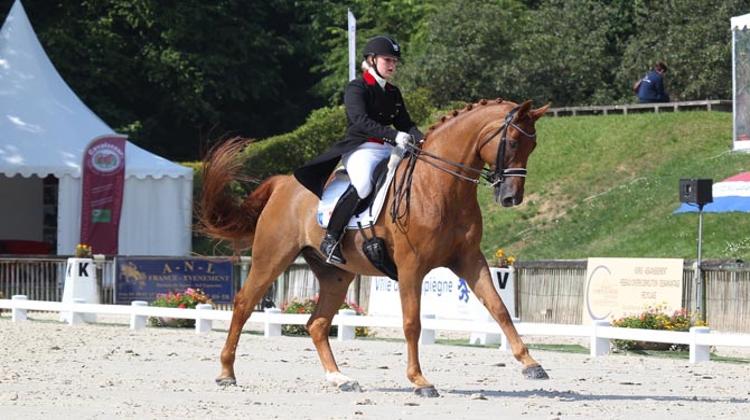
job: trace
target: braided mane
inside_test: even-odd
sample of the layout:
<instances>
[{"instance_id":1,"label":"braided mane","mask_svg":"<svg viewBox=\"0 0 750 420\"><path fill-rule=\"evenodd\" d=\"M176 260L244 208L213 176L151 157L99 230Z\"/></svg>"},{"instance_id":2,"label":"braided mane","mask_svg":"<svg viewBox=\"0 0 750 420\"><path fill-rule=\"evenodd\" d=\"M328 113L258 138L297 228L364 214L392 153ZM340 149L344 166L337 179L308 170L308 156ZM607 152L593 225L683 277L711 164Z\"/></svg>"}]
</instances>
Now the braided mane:
<instances>
[{"instance_id":1,"label":"braided mane","mask_svg":"<svg viewBox=\"0 0 750 420\"><path fill-rule=\"evenodd\" d=\"M478 106L485 106L489 104L499 104L503 102L503 98L496 98L495 100L491 100L483 99L473 104L469 103L461 110L454 110L450 113L446 115L441 116L436 123L430 126L428 130L425 134L425 139L434 131L440 127L448 121L452 120L459 115L468 112L472 110Z\"/></svg>"}]
</instances>

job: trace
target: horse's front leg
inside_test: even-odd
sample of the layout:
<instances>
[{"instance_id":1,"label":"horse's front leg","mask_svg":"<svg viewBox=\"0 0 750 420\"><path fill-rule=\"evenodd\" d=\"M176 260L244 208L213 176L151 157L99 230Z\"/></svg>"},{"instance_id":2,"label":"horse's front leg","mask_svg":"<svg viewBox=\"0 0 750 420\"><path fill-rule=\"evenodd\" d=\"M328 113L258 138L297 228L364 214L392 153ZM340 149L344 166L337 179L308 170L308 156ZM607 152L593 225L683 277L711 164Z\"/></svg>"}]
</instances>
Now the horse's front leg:
<instances>
[{"instance_id":1,"label":"horse's front leg","mask_svg":"<svg viewBox=\"0 0 750 420\"><path fill-rule=\"evenodd\" d=\"M479 277L476 282L466 281L475 294L488 310L492 316L500 326L510 345L514 356L523 366L522 371L525 377L531 379L549 379L548 375L538 362L531 357L526 346L523 342L514 325L506 307L493 285L489 269L486 265L479 270Z\"/></svg>"},{"instance_id":2,"label":"horse's front leg","mask_svg":"<svg viewBox=\"0 0 750 420\"><path fill-rule=\"evenodd\" d=\"M415 386L414 393L420 396L427 397L438 397L439 395L434 387L423 375L419 359L419 339L421 332L420 305L421 291L421 281L413 280L409 280L402 278L399 282L399 289L402 308L403 326L404 334L407 345L408 360L407 371L407 377ZM413 276L407 279L413 279Z\"/></svg>"}]
</instances>

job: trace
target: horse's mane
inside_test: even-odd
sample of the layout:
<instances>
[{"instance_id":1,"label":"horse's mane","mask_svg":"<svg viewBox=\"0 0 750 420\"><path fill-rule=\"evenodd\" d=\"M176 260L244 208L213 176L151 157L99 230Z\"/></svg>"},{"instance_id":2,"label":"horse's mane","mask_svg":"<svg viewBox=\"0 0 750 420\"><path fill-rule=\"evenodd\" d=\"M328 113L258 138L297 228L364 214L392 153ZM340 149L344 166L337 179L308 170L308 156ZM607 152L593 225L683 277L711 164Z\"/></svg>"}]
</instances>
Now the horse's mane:
<instances>
[{"instance_id":1,"label":"horse's mane","mask_svg":"<svg viewBox=\"0 0 750 420\"><path fill-rule=\"evenodd\" d=\"M439 128L443 126L446 122L451 121L461 114L464 114L476 108L476 107L485 106L489 104L500 104L504 102L502 98L497 98L493 100L482 99L475 103L470 103L466 104L464 108L460 110L454 110L448 114L444 115L439 118L437 122L430 126L428 130L425 134L425 140L432 133Z\"/></svg>"}]
</instances>

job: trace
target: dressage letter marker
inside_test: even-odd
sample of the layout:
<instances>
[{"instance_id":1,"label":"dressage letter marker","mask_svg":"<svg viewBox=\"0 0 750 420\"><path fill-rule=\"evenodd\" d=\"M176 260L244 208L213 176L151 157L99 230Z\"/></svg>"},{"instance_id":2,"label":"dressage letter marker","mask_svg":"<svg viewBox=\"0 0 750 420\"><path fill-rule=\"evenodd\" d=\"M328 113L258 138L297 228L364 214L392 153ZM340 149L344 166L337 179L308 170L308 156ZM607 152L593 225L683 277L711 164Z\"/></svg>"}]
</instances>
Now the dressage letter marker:
<instances>
[{"instance_id":1,"label":"dressage letter marker","mask_svg":"<svg viewBox=\"0 0 750 420\"><path fill-rule=\"evenodd\" d=\"M96 270L92 269L93 261L89 258L69 258L67 262L66 273L62 302L65 303L83 302L88 303L100 303L96 275ZM74 323L78 318L72 312L66 311L60 312L60 321ZM89 323L96 323L96 314L92 313L83 315L82 320Z\"/></svg>"}]
</instances>

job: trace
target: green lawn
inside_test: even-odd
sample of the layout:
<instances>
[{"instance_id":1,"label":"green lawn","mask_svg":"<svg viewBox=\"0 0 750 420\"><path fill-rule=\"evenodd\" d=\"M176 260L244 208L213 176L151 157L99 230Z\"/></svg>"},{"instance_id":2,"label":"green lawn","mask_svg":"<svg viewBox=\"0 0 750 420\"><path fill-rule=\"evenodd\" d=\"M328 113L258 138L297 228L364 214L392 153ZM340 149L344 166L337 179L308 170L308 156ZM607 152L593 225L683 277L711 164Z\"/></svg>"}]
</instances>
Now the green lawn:
<instances>
[{"instance_id":1,"label":"green lawn","mask_svg":"<svg viewBox=\"0 0 750 420\"><path fill-rule=\"evenodd\" d=\"M716 182L750 169L750 153L731 153L732 113L696 112L543 118L538 123L538 145L530 159L525 201L519 208L505 209L493 202L491 190L481 186L479 195L483 210L485 228L482 246L484 254L489 258L498 247L520 260L571 259L594 257L658 257L695 259L697 254L698 213L671 214L679 205L679 179L684 178L711 178ZM750 213L703 214L702 257L750 260Z\"/></svg>"}]
</instances>

